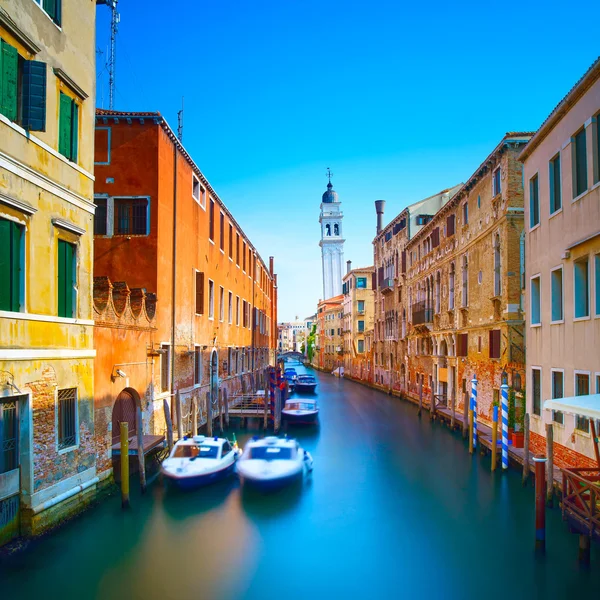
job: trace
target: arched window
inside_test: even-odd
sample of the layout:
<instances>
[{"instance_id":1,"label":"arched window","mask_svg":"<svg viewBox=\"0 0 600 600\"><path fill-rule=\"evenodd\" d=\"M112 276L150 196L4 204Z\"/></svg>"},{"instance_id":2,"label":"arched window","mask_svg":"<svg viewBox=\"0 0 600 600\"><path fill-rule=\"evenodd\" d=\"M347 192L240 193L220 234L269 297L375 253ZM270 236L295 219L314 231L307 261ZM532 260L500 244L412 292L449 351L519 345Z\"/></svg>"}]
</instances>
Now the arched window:
<instances>
[{"instance_id":1,"label":"arched window","mask_svg":"<svg viewBox=\"0 0 600 600\"><path fill-rule=\"evenodd\" d=\"M326 236L330 236L331 234L331 228L330 224L326 224L325 228L326 232Z\"/></svg>"},{"instance_id":2,"label":"arched window","mask_svg":"<svg viewBox=\"0 0 600 600\"><path fill-rule=\"evenodd\" d=\"M455 304L454 290L455 286L455 264L451 263L450 267L449 276L449 310L454 310Z\"/></svg>"},{"instance_id":3,"label":"arched window","mask_svg":"<svg viewBox=\"0 0 600 600\"><path fill-rule=\"evenodd\" d=\"M466 255L464 254L462 264L462 306L467 308L468 304L468 260Z\"/></svg>"},{"instance_id":4,"label":"arched window","mask_svg":"<svg viewBox=\"0 0 600 600\"><path fill-rule=\"evenodd\" d=\"M334 234L335 236L339 236L339 226L336 222L336 224L334 224Z\"/></svg>"},{"instance_id":5,"label":"arched window","mask_svg":"<svg viewBox=\"0 0 600 600\"><path fill-rule=\"evenodd\" d=\"M436 275L435 284L435 310L436 314L439 314L441 309L441 278L439 270Z\"/></svg>"},{"instance_id":6,"label":"arched window","mask_svg":"<svg viewBox=\"0 0 600 600\"><path fill-rule=\"evenodd\" d=\"M500 296L501 292L501 265L500 242L500 235L498 232L494 237L494 296Z\"/></svg>"}]
</instances>

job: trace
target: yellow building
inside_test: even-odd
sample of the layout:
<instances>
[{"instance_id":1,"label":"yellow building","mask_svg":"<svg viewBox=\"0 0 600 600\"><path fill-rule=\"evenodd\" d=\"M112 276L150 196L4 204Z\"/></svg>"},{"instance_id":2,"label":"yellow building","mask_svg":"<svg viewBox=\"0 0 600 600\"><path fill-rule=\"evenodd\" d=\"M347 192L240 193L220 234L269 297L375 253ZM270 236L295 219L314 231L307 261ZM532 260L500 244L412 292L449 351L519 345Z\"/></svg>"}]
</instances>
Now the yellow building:
<instances>
[{"instance_id":1,"label":"yellow building","mask_svg":"<svg viewBox=\"0 0 600 600\"><path fill-rule=\"evenodd\" d=\"M93 412L93 332L92 309L93 213L93 152L95 77L95 3L76 0L1 0L0 15L0 282L0 445L0 531L0 545L18 534L37 533L84 505L94 493L98 479L96 475Z\"/></svg>"}]
</instances>

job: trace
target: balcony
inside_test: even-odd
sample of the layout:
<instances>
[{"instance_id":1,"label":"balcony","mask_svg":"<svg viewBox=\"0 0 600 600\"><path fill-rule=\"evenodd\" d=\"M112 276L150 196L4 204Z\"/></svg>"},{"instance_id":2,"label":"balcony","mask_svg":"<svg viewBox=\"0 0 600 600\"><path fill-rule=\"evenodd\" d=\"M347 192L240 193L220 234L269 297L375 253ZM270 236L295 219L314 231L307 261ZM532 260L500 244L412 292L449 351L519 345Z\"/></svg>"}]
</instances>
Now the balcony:
<instances>
[{"instance_id":1,"label":"balcony","mask_svg":"<svg viewBox=\"0 0 600 600\"><path fill-rule=\"evenodd\" d=\"M412 325L433 324L433 309L427 306L425 302L419 302L412 305Z\"/></svg>"},{"instance_id":2,"label":"balcony","mask_svg":"<svg viewBox=\"0 0 600 600\"><path fill-rule=\"evenodd\" d=\"M390 293L394 292L393 291L394 285L394 280L391 278L386 278L381 281L380 289L383 294Z\"/></svg>"}]
</instances>

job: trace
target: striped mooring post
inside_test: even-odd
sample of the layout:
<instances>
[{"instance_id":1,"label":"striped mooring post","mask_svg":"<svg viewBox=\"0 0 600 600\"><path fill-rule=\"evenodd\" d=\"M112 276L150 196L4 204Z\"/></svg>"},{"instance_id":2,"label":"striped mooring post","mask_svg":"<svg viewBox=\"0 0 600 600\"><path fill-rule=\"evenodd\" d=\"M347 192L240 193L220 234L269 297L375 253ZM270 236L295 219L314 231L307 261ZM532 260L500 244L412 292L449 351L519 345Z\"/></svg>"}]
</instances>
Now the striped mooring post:
<instances>
[{"instance_id":1,"label":"striped mooring post","mask_svg":"<svg viewBox=\"0 0 600 600\"><path fill-rule=\"evenodd\" d=\"M501 398L502 420L502 469L507 470L509 466L508 447L508 384L501 384Z\"/></svg>"},{"instance_id":2,"label":"striped mooring post","mask_svg":"<svg viewBox=\"0 0 600 600\"><path fill-rule=\"evenodd\" d=\"M477 448L477 391L477 386L478 382L475 373L471 382L472 386L471 395L471 404L473 412L473 446L475 452Z\"/></svg>"}]
</instances>

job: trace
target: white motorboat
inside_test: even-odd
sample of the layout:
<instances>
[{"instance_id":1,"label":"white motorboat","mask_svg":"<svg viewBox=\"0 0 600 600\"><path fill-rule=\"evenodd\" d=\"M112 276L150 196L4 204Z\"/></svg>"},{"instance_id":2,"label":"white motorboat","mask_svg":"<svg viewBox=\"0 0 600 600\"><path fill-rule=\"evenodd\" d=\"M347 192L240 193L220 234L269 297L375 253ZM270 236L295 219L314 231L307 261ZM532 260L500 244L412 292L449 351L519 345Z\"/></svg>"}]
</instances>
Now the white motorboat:
<instances>
[{"instance_id":1,"label":"white motorboat","mask_svg":"<svg viewBox=\"0 0 600 600\"><path fill-rule=\"evenodd\" d=\"M288 423L299 424L313 424L317 423L319 411L316 399L292 399L286 401L284 408L282 410L282 415Z\"/></svg>"},{"instance_id":2,"label":"white motorboat","mask_svg":"<svg viewBox=\"0 0 600 600\"><path fill-rule=\"evenodd\" d=\"M296 440L271 436L263 439L254 438L246 444L244 451L237 464L237 472L244 484L249 484L258 489L265 491L277 489L302 478L305 473L312 471L313 465L312 457L308 451L302 449Z\"/></svg>"},{"instance_id":3,"label":"white motorboat","mask_svg":"<svg viewBox=\"0 0 600 600\"><path fill-rule=\"evenodd\" d=\"M299 375L296 382L295 391L301 393L313 393L317 385L317 382L315 377L311 375Z\"/></svg>"},{"instance_id":4,"label":"white motorboat","mask_svg":"<svg viewBox=\"0 0 600 600\"><path fill-rule=\"evenodd\" d=\"M168 458L163 461L161 469L164 476L171 482L181 489L189 489L212 483L221 479L232 473L237 459L241 452L236 443L232 444L226 439L218 437L210 438L200 435L179 440L174 446Z\"/></svg>"}]
</instances>

